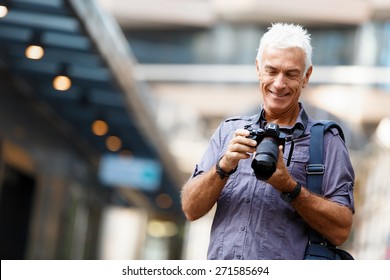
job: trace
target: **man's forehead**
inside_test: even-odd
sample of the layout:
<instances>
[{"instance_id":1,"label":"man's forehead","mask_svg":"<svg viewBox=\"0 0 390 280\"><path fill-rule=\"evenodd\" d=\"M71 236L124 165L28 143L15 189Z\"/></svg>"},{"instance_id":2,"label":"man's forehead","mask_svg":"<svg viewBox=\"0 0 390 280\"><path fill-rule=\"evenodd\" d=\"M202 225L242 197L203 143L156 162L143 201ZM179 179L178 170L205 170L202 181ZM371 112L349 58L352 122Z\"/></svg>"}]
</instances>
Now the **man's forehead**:
<instances>
[{"instance_id":1,"label":"man's forehead","mask_svg":"<svg viewBox=\"0 0 390 280\"><path fill-rule=\"evenodd\" d=\"M305 63L305 56L303 50L296 48L280 49L282 48L269 48L265 49L262 57L262 63L263 67L272 68L277 68L281 67L290 69L291 70L295 70L302 71L302 66L304 69Z\"/></svg>"}]
</instances>

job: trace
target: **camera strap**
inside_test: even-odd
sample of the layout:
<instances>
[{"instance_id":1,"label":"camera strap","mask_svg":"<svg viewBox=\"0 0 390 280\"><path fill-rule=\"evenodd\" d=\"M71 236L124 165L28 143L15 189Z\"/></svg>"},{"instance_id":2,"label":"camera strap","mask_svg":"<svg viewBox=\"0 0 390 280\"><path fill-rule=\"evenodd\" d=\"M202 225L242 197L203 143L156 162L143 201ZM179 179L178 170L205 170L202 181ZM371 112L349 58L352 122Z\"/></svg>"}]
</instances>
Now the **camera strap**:
<instances>
[{"instance_id":1,"label":"camera strap","mask_svg":"<svg viewBox=\"0 0 390 280\"><path fill-rule=\"evenodd\" d=\"M303 136L304 133L308 123L308 116L304 109L302 111L301 118L303 126L304 127L300 126L299 127L296 125L294 126L292 134L286 137L285 141L287 142L291 142L291 145L287 161L286 165L287 167L290 165L294 148L294 144L295 144L294 140Z\"/></svg>"}]
</instances>

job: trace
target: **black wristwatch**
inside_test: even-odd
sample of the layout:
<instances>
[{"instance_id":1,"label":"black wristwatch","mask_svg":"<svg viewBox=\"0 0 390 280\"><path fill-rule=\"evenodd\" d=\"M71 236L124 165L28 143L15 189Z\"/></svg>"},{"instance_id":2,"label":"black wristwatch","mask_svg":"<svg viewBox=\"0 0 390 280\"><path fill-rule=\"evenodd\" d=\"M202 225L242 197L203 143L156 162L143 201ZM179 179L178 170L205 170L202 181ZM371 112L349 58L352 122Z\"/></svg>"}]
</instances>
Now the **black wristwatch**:
<instances>
[{"instance_id":1,"label":"black wristwatch","mask_svg":"<svg viewBox=\"0 0 390 280\"><path fill-rule=\"evenodd\" d=\"M231 172L226 172L223 170L221 168L219 164L219 163L221 160L223 156L218 160L218 161L216 165L216 172L217 172L221 179L223 179L230 176L231 175L235 172L236 172L237 168L237 167L230 171Z\"/></svg>"},{"instance_id":2,"label":"black wristwatch","mask_svg":"<svg viewBox=\"0 0 390 280\"><path fill-rule=\"evenodd\" d=\"M297 184L294 189L290 192L282 192L281 194L281 198L285 201L289 203L293 202L298 195L300 194L302 186L297 181Z\"/></svg>"}]
</instances>

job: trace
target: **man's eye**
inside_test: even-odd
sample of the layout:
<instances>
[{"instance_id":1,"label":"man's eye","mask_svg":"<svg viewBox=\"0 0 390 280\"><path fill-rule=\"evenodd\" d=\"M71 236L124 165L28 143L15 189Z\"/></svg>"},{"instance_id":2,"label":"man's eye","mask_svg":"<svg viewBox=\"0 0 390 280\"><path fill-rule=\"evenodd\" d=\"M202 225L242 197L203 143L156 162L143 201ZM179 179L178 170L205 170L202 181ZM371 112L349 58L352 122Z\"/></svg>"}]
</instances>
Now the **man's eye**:
<instances>
[{"instance_id":1,"label":"man's eye","mask_svg":"<svg viewBox=\"0 0 390 280\"><path fill-rule=\"evenodd\" d=\"M273 75L277 74L277 71L273 70L268 70L267 73L271 75Z\"/></svg>"},{"instance_id":2,"label":"man's eye","mask_svg":"<svg viewBox=\"0 0 390 280\"><path fill-rule=\"evenodd\" d=\"M287 75L288 77L293 78L300 76L299 75L299 73L294 71L295 72L288 72Z\"/></svg>"}]
</instances>

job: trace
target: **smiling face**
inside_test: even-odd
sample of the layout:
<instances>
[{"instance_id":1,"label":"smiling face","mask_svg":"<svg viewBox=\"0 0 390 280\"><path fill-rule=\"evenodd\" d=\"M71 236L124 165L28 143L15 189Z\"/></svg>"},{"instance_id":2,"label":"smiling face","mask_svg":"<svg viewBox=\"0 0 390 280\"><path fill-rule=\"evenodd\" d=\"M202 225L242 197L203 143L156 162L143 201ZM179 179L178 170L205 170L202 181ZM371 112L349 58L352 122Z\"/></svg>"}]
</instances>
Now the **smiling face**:
<instances>
[{"instance_id":1,"label":"smiling face","mask_svg":"<svg viewBox=\"0 0 390 280\"><path fill-rule=\"evenodd\" d=\"M270 47L266 47L263 53L261 63L256 61L258 76L263 97L264 106L266 114L274 116L278 118L289 117L299 114L299 103L298 103L302 90L307 84L311 74L312 68L311 66L305 74L305 54L303 50L299 48L289 48L285 49Z\"/></svg>"}]
</instances>

